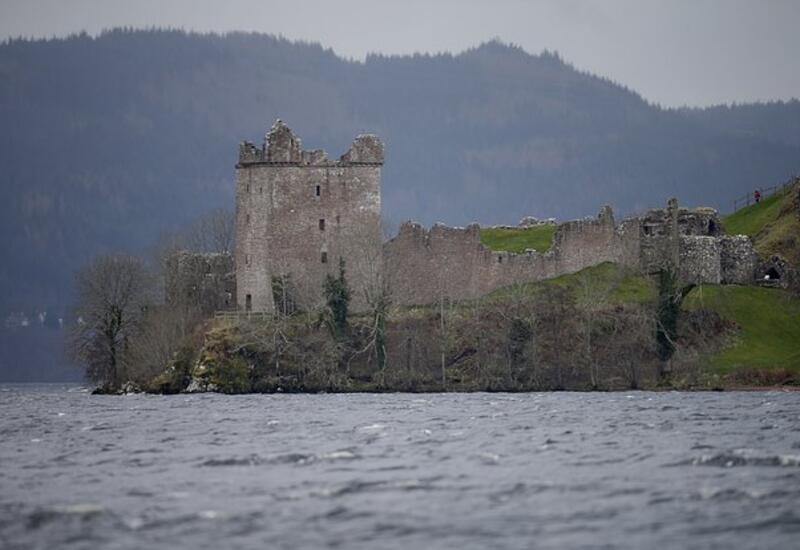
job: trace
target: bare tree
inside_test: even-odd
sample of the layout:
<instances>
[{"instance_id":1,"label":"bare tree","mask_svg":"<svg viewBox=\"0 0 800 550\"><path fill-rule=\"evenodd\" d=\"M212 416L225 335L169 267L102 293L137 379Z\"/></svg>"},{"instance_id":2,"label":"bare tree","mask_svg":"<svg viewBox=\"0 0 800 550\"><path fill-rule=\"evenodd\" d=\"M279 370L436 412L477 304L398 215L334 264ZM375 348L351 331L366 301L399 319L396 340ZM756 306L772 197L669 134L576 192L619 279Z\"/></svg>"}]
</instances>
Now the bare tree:
<instances>
[{"instance_id":1,"label":"bare tree","mask_svg":"<svg viewBox=\"0 0 800 550\"><path fill-rule=\"evenodd\" d=\"M170 365L179 349L188 344L193 333L202 318L202 313L196 308L176 305L174 306L159 306L149 308L143 317L139 329L130 343L129 352L122 359L128 379L139 384L146 384L163 372ZM195 342L197 346L202 342Z\"/></svg>"},{"instance_id":2,"label":"bare tree","mask_svg":"<svg viewBox=\"0 0 800 550\"><path fill-rule=\"evenodd\" d=\"M185 251L197 253L213 253L232 254L234 246L235 228L234 214L231 210L219 208L210 211L202 215L187 226L177 231L166 232L161 235L152 250L152 255L158 268L162 274L166 271L168 262L180 251Z\"/></svg>"},{"instance_id":3,"label":"bare tree","mask_svg":"<svg viewBox=\"0 0 800 550\"><path fill-rule=\"evenodd\" d=\"M76 281L77 304L76 309L77 322L69 339L68 344L71 355L85 366L87 378L110 390L118 389L126 379L125 362L132 341L140 330L144 314L153 301L153 287L152 278L141 259L135 257L122 255L98 256L78 273Z\"/></svg>"},{"instance_id":4,"label":"bare tree","mask_svg":"<svg viewBox=\"0 0 800 550\"><path fill-rule=\"evenodd\" d=\"M232 254L234 245L235 228L233 211L221 208L209 211L181 230L162 233L153 247L149 256L150 260L154 263L160 295L169 294L168 283L182 285L186 281L176 280L168 281L170 272L173 277L178 274L174 269L178 265L174 262L181 252Z\"/></svg>"},{"instance_id":5,"label":"bare tree","mask_svg":"<svg viewBox=\"0 0 800 550\"><path fill-rule=\"evenodd\" d=\"M443 390L447 391L447 357L453 347L454 341L454 325L456 309L456 303L453 297L451 282L444 271L440 270L436 277L437 298L435 305L438 311L438 326L437 335L439 343L440 367L440 382Z\"/></svg>"},{"instance_id":6,"label":"bare tree","mask_svg":"<svg viewBox=\"0 0 800 550\"><path fill-rule=\"evenodd\" d=\"M386 226L381 226L380 230L376 230L368 224L364 224L351 231L349 238L350 250L344 251L350 261L348 265L353 276L356 304L363 304L366 315L366 322L362 327L366 336L366 340L362 348L357 353L374 353L383 380L386 366L387 344L387 323L392 302L390 285L383 256L383 241L387 234Z\"/></svg>"},{"instance_id":7,"label":"bare tree","mask_svg":"<svg viewBox=\"0 0 800 550\"><path fill-rule=\"evenodd\" d=\"M575 322L577 315L574 296L568 289L553 285L537 296L536 345L537 360L542 369L551 371L553 376L549 386L553 389L565 389L569 378L574 374L574 370L576 351L573 343L577 340L579 332Z\"/></svg>"},{"instance_id":8,"label":"bare tree","mask_svg":"<svg viewBox=\"0 0 800 550\"><path fill-rule=\"evenodd\" d=\"M208 212L200 217L183 232L183 240L186 248L194 252L225 253L229 254L233 252L235 233L235 221L233 211L223 208L218 208Z\"/></svg>"},{"instance_id":9,"label":"bare tree","mask_svg":"<svg viewBox=\"0 0 800 550\"><path fill-rule=\"evenodd\" d=\"M584 270L577 274L576 279L577 283L576 290L576 305L580 314L580 320L583 344L583 361L589 374L590 382L592 389L599 389L599 377L598 366L595 356L595 332L603 321L609 306L612 292L618 287L621 281L621 273L616 271L612 277L608 278L598 276L590 271Z\"/></svg>"},{"instance_id":10,"label":"bare tree","mask_svg":"<svg viewBox=\"0 0 800 550\"><path fill-rule=\"evenodd\" d=\"M497 309L498 313L508 327L506 342L503 351L506 372L505 376L507 385L512 388L518 385L520 371L525 371L526 377L526 383L530 384L535 374L535 346L530 346L533 342L538 321L538 316L533 299L532 286L524 283L514 283L505 289Z\"/></svg>"},{"instance_id":11,"label":"bare tree","mask_svg":"<svg viewBox=\"0 0 800 550\"><path fill-rule=\"evenodd\" d=\"M640 305L617 306L611 311L606 312L603 321L603 334L594 345L595 362L603 365L606 384L613 387L621 381L627 389L641 389L648 370L646 368L654 356L654 319L648 309Z\"/></svg>"}]
</instances>

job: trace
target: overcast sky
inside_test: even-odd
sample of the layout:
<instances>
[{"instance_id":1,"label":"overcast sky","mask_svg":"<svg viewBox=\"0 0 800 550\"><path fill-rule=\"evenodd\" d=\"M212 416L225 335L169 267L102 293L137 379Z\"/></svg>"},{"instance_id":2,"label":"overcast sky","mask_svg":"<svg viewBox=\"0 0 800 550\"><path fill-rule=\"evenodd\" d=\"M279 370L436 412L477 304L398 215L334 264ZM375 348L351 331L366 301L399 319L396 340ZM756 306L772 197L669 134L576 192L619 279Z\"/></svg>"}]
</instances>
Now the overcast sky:
<instances>
[{"instance_id":1,"label":"overcast sky","mask_svg":"<svg viewBox=\"0 0 800 550\"><path fill-rule=\"evenodd\" d=\"M800 97L800 0L665 0L658 2L639 0L594 1L450 0L224 0L0 0L0 37L34 36L39 37L62 36L83 30L92 34L117 26L156 26L208 31L250 30L282 35L288 38L319 42L345 57L361 59L369 52L398 53L460 51L495 37L520 45L531 54L546 49L555 50L580 69L608 77L641 93L647 99L666 106L703 105Z\"/></svg>"}]
</instances>

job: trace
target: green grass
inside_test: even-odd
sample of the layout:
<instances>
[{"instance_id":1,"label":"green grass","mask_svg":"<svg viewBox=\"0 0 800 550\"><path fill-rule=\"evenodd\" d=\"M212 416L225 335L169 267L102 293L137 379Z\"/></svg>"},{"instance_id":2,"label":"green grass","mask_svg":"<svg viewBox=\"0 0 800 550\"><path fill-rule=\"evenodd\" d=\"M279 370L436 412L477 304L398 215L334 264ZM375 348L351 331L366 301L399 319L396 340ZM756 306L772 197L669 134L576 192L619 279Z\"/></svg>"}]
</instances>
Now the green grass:
<instances>
[{"instance_id":1,"label":"green grass","mask_svg":"<svg viewBox=\"0 0 800 550\"><path fill-rule=\"evenodd\" d=\"M786 369L800 374L800 299L792 297L790 293L781 289L720 285L702 285L691 292L684 303L685 308L706 308L716 311L724 318L736 323L738 329L728 346L711 359L712 369L724 375L739 368L752 368L768 370ZM626 270L615 264L605 263L578 272L543 281L499 289L489 295L488 299L495 301L511 299L521 294L534 295L554 286L568 289L578 301L602 301L609 305L653 303L657 297L657 287L652 279Z\"/></svg>"},{"instance_id":2,"label":"green grass","mask_svg":"<svg viewBox=\"0 0 800 550\"><path fill-rule=\"evenodd\" d=\"M546 252L551 246L556 226L552 224L543 224L525 228L480 228L480 240L483 245L494 251L503 251L521 253L528 249L533 249L539 252Z\"/></svg>"},{"instance_id":3,"label":"green grass","mask_svg":"<svg viewBox=\"0 0 800 550\"><path fill-rule=\"evenodd\" d=\"M556 286L569 290L578 301L602 301L613 305L631 303L643 303L655 300L656 296L656 290L654 282L650 279L623 268L616 264L608 262L587 268L576 273L563 275L547 280L506 287L496 290L487 297L491 300L500 301L519 295L534 295L545 290L549 287Z\"/></svg>"},{"instance_id":4,"label":"green grass","mask_svg":"<svg viewBox=\"0 0 800 550\"><path fill-rule=\"evenodd\" d=\"M717 311L723 318L736 322L739 330L733 342L712 359L712 364L723 373L728 373L738 368L785 369L800 373L800 300L793 298L785 290L754 287L704 285L693 290L684 303L684 307L691 308L703 307Z\"/></svg>"},{"instance_id":5,"label":"green grass","mask_svg":"<svg viewBox=\"0 0 800 550\"><path fill-rule=\"evenodd\" d=\"M796 187L792 187L785 193L777 193L757 204L746 207L728 216L723 218L723 225L729 234L745 234L752 238L756 250L764 259L773 255L779 255L791 263L796 264L800 263L800 220L796 215L792 200L797 192Z\"/></svg>"},{"instance_id":6,"label":"green grass","mask_svg":"<svg viewBox=\"0 0 800 550\"><path fill-rule=\"evenodd\" d=\"M757 234L768 224L777 220L780 215L782 205L785 195L781 193L777 193L757 203L741 209L723 218L723 225L727 233L732 235L741 234L753 237Z\"/></svg>"}]
</instances>

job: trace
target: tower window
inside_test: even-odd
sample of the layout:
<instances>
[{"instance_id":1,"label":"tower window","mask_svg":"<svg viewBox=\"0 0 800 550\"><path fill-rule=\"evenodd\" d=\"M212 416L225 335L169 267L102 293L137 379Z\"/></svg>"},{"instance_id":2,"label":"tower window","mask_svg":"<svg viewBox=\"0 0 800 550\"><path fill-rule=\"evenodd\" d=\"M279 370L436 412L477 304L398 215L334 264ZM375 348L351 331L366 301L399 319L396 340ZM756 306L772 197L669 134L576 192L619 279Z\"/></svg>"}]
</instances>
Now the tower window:
<instances>
[{"instance_id":1,"label":"tower window","mask_svg":"<svg viewBox=\"0 0 800 550\"><path fill-rule=\"evenodd\" d=\"M245 254L245 264L248 265L250 264L250 258L249 254Z\"/></svg>"},{"instance_id":2,"label":"tower window","mask_svg":"<svg viewBox=\"0 0 800 550\"><path fill-rule=\"evenodd\" d=\"M249 193L250 193L250 186L249 182L246 186L246 192Z\"/></svg>"},{"instance_id":3,"label":"tower window","mask_svg":"<svg viewBox=\"0 0 800 550\"><path fill-rule=\"evenodd\" d=\"M250 214L246 214L246 223L249 224L250 222Z\"/></svg>"},{"instance_id":4,"label":"tower window","mask_svg":"<svg viewBox=\"0 0 800 550\"><path fill-rule=\"evenodd\" d=\"M252 310L252 295L247 293L245 303L245 308L248 312Z\"/></svg>"},{"instance_id":5,"label":"tower window","mask_svg":"<svg viewBox=\"0 0 800 550\"><path fill-rule=\"evenodd\" d=\"M321 195L321 187L320 185L316 185L315 190L315 195L316 197L320 197Z\"/></svg>"},{"instance_id":6,"label":"tower window","mask_svg":"<svg viewBox=\"0 0 800 550\"><path fill-rule=\"evenodd\" d=\"M325 251L324 250L321 254L321 263L327 263L328 259L327 252Z\"/></svg>"},{"instance_id":7,"label":"tower window","mask_svg":"<svg viewBox=\"0 0 800 550\"><path fill-rule=\"evenodd\" d=\"M319 229L320 231L324 231L325 229L325 219L319 219Z\"/></svg>"}]
</instances>

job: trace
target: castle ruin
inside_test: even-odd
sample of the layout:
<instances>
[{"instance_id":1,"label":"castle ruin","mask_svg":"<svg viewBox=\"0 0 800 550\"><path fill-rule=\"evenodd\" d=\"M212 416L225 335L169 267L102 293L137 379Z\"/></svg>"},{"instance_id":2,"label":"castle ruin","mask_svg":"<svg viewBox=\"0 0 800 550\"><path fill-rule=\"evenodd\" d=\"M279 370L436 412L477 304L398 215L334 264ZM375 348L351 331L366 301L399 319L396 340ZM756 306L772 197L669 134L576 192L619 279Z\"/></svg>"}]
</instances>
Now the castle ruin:
<instances>
[{"instance_id":1,"label":"castle ruin","mask_svg":"<svg viewBox=\"0 0 800 550\"><path fill-rule=\"evenodd\" d=\"M337 160L329 160L322 150L304 151L300 141L284 123L278 120L267 134L261 148L245 141L241 144L236 172L236 248L235 252L237 303L245 311L275 311L275 301L288 298L304 309L311 309L322 301L322 285L325 275L337 273L339 258L343 259L348 267L348 279L353 288L360 287L366 275L363 270L349 269L364 258L381 259L381 169L384 158L383 143L374 135L357 136L350 149Z\"/></svg>"},{"instance_id":2,"label":"castle ruin","mask_svg":"<svg viewBox=\"0 0 800 550\"><path fill-rule=\"evenodd\" d=\"M754 284L760 263L749 237L725 235L716 210L708 208L682 209L673 198L666 207L616 222L610 206L603 207L596 217L557 224L550 250L515 253L491 250L480 242L480 225L474 224L462 229L437 224L428 230L413 222L404 223L395 237L383 244L381 233L381 170L384 160L384 147L378 136L361 134L338 160L329 160L324 150L305 151L299 138L279 119L266 135L261 147L245 141L240 146L236 174L235 309L248 312L271 312L286 307L287 300L300 309L311 310L323 303L322 287L325 275L337 273L341 257L353 295L353 309L364 308L366 288L378 277L385 277L394 305L430 304L444 297L453 300L475 298L505 286L542 280L574 272L609 261L648 274L668 267L676 269L682 281L689 283Z\"/></svg>"}]
</instances>

